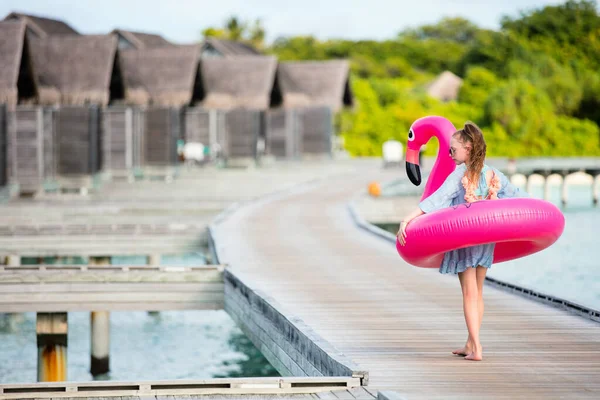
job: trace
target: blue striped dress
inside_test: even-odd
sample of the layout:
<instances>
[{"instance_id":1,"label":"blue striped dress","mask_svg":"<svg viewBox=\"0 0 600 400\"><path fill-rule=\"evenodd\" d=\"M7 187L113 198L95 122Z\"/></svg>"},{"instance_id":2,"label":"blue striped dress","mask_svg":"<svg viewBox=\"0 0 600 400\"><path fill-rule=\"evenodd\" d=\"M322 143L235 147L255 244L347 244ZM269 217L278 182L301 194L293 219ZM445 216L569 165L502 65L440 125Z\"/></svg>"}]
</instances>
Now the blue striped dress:
<instances>
[{"instance_id":1,"label":"blue striped dress","mask_svg":"<svg viewBox=\"0 0 600 400\"><path fill-rule=\"evenodd\" d=\"M489 244L479 245L455 250L445 253L439 272L444 274L464 272L467 268L481 266L490 268L492 264L495 244L491 243ZM437 191L419 203L419 208L425 213L429 213L440 209L465 203L465 190L461 181L466 171L466 165L461 163L447 178ZM475 193L478 196L486 197L488 193L488 187L486 179L486 173L488 169L492 169L500 180L500 189L497 194L499 198L528 197L527 193L521 190L512 184L505 175L495 168L484 165L481 173L478 187Z\"/></svg>"}]
</instances>

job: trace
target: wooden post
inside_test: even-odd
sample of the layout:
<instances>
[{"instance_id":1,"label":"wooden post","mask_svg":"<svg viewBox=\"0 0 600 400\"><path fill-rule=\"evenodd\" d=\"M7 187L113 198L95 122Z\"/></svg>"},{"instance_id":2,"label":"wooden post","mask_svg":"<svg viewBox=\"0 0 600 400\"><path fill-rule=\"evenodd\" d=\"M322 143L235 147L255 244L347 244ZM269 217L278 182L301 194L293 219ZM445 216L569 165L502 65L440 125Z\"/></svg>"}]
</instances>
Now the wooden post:
<instances>
[{"instance_id":1,"label":"wooden post","mask_svg":"<svg viewBox=\"0 0 600 400\"><path fill-rule=\"evenodd\" d=\"M147 257L147 264L150 266L159 266L161 257L160 254L152 254L148 256Z\"/></svg>"},{"instance_id":2,"label":"wooden post","mask_svg":"<svg viewBox=\"0 0 600 400\"><path fill-rule=\"evenodd\" d=\"M20 266L21 264L21 259L19 255L8 255L6 258L6 265L9 266Z\"/></svg>"},{"instance_id":3,"label":"wooden post","mask_svg":"<svg viewBox=\"0 0 600 400\"><path fill-rule=\"evenodd\" d=\"M561 189L561 202L563 206L566 206L568 199L568 184L567 186L568 180L568 176L564 176Z\"/></svg>"},{"instance_id":4,"label":"wooden post","mask_svg":"<svg viewBox=\"0 0 600 400\"><path fill-rule=\"evenodd\" d=\"M597 175L592 182L592 189L593 205L596 206L598 205L600 197L600 175Z\"/></svg>"},{"instance_id":5,"label":"wooden post","mask_svg":"<svg viewBox=\"0 0 600 400\"><path fill-rule=\"evenodd\" d=\"M110 265L111 265L111 257L109 256L90 256L88 260L89 265L99 266Z\"/></svg>"},{"instance_id":6,"label":"wooden post","mask_svg":"<svg viewBox=\"0 0 600 400\"><path fill-rule=\"evenodd\" d=\"M549 200L550 196L550 190L549 175L546 175L544 178L543 192L543 196L544 200Z\"/></svg>"},{"instance_id":7,"label":"wooden post","mask_svg":"<svg viewBox=\"0 0 600 400\"><path fill-rule=\"evenodd\" d=\"M161 257L160 254L152 254L147 257L147 261L148 265L153 266L159 266ZM148 314L154 316L158 316L159 312L150 310L149 309Z\"/></svg>"},{"instance_id":8,"label":"wooden post","mask_svg":"<svg viewBox=\"0 0 600 400\"><path fill-rule=\"evenodd\" d=\"M131 171L134 165L133 164L133 113L132 108L128 107L125 111L125 142L126 144L125 148L126 168L129 174L131 174Z\"/></svg>"},{"instance_id":9,"label":"wooden post","mask_svg":"<svg viewBox=\"0 0 600 400\"><path fill-rule=\"evenodd\" d=\"M110 324L110 312L93 312L90 313L91 327L91 364L90 371L93 376L100 375L109 372L109 364ZM102 256L91 256L89 259L89 265L111 265L111 258Z\"/></svg>"},{"instance_id":10,"label":"wooden post","mask_svg":"<svg viewBox=\"0 0 600 400\"><path fill-rule=\"evenodd\" d=\"M68 320L67 313L37 313L37 322L36 326L38 354L38 382L44 382L67 381L67 346Z\"/></svg>"},{"instance_id":11,"label":"wooden post","mask_svg":"<svg viewBox=\"0 0 600 400\"><path fill-rule=\"evenodd\" d=\"M20 313L7 313L3 319L5 320L4 324L7 324L11 330L17 325L24 321L24 314ZM21 259L19 255L8 255L5 259L5 263L7 266L16 267L21 266Z\"/></svg>"},{"instance_id":12,"label":"wooden post","mask_svg":"<svg viewBox=\"0 0 600 400\"><path fill-rule=\"evenodd\" d=\"M215 152L216 145L218 142L218 135L217 131L218 131L217 119L218 115L217 114L217 110L209 110L209 135L208 142L207 146L209 147L209 158L211 159L216 156L214 152Z\"/></svg>"},{"instance_id":13,"label":"wooden post","mask_svg":"<svg viewBox=\"0 0 600 400\"><path fill-rule=\"evenodd\" d=\"M104 374L109 372L110 336L110 313L106 311L100 312L91 312L91 366L90 371L93 376Z\"/></svg>"}]
</instances>

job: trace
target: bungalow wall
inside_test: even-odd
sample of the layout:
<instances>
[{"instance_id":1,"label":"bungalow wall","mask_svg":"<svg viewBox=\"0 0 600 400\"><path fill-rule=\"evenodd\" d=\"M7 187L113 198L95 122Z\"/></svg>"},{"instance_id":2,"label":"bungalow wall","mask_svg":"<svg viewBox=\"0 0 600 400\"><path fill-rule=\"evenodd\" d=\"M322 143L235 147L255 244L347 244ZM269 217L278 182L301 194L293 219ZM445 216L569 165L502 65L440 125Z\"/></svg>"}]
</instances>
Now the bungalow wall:
<instances>
[{"instance_id":1,"label":"bungalow wall","mask_svg":"<svg viewBox=\"0 0 600 400\"><path fill-rule=\"evenodd\" d=\"M15 110L6 114L7 119L8 145L7 149L8 171L8 178L10 183L19 184L20 192L35 192L42 188L43 183L56 179L57 169L56 128L55 123L56 111L51 108L43 107L17 106Z\"/></svg>"},{"instance_id":2,"label":"bungalow wall","mask_svg":"<svg viewBox=\"0 0 600 400\"><path fill-rule=\"evenodd\" d=\"M58 152L58 171L59 175L91 175L96 173L100 170L101 162L100 108L96 106L66 106L59 108L56 114L56 128Z\"/></svg>"},{"instance_id":3,"label":"bungalow wall","mask_svg":"<svg viewBox=\"0 0 600 400\"><path fill-rule=\"evenodd\" d=\"M7 180L7 150L6 146L7 142L7 106L3 103L0 107L0 187L6 186Z\"/></svg>"},{"instance_id":4,"label":"bungalow wall","mask_svg":"<svg viewBox=\"0 0 600 400\"><path fill-rule=\"evenodd\" d=\"M183 137L183 117L181 108L156 108L149 108L145 110L143 144L142 143L144 165L155 166L171 166L178 164L177 141Z\"/></svg>"},{"instance_id":5,"label":"bungalow wall","mask_svg":"<svg viewBox=\"0 0 600 400\"><path fill-rule=\"evenodd\" d=\"M266 111L266 150L268 154L281 158L297 158L304 154L321 155L329 155L332 151L333 119L333 113L329 107L308 107L292 109L277 109Z\"/></svg>"},{"instance_id":6,"label":"bungalow wall","mask_svg":"<svg viewBox=\"0 0 600 400\"><path fill-rule=\"evenodd\" d=\"M224 119L224 129L219 132L218 142L221 148L224 159L243 158L255 158L257 155L257 146L258 140L262 133L264 124L263 125L264 113L260 111L244 109L234 109L227 112Z\"/></svg>"},{"instance_id":7,"label":"bungalow wall","mask_svg":"<svg viewBox=\"0 0 600 400\"><path fill-rule=\"evenodd\" d=\"M301 134L302 150L303 154L331 154L332 150L333 118L333 114L330 108L326 107L307 107L300 111L302 129Z\"/></svg>"},{"instance_id":8,"label":"bungalow wall","mask_svg":"<svg viewBox=\"0 0 600 400\"><path fill-rule=\"evenodd\" d=\"M142 143L144 132L144 112L138 108L128 107L110 107L102 110L102 169L105 171L126 171L141 167L143 163L142 154Z\"/></svg>"},{"instance_id":9,"label":"bungalow wall","mask_svg":"<svg viewBox=\"0 0 600 400\"><path fill-rule=\"evenodd\" d=\"M201 143L206 146L211 146L216 143L219 114L223 114L216 110L209 110L197 107L186 108L184 114L185 124L185 131L184 136L186 142Z\"/></svg>"},{"instance_id":10,"label":"bungalow wall","mask_svg":"<svg viewBox=\"0 0 600 400\"><path fill-rule=\"evenodd\" d=\"M301 121L296 110L290 109L277 109L267 111L265 116L266 122L266 153L274 156L278 158L296 158L300 156L302 152Z\"/></svg>"}]
</instances>

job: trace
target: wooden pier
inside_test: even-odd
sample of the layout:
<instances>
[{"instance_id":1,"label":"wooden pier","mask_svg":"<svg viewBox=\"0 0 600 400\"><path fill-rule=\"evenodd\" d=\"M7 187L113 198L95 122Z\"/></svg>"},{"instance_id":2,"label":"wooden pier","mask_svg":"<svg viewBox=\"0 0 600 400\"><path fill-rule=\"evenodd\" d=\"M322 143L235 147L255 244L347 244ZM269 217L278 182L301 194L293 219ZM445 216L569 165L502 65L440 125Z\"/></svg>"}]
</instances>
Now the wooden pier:
<instances>
[{"instance_id":1,"label":"wooden pier","mask_svg":"<svg viewBox=\"0 0 600 400\"><path fill-rule=\"evenodd\" d=\"M245 277L248 285L279 302L336 349L369 373L369 386L392 390L409 399L554 398L598 398L600 394L600 324L487 285L485 292L486 312L481 334L484 348L484 362L471 362L451 355L451 351L464 343L466 336L459 283L455 277L441 275L436 271L419 269L408 265L399 258L393 245L358 228L348 212L346 203L372 180L385 181L398 177L394 171L385 172L364 166L354 174L334 179L281 196L259 201L232 214L213 229L220 260Z\"/></svg>"},{"instance_id":2,"label":"wooden pier","mask_svg":"<svg viewBox=\"0 0 600 400\"><path fill-rule=\"evenodd\" d=\"M458 279L409 266L400 259L391 243L360 228L347 207L372 181L387 182L403 176L402 170L382 170L378 159L323 163L287 164L274 169L183 173L174 182L113 182L96 195L16 201L0 208L0 217L10 222L0 233L0 244L8 260L24 256L65 255L163 254L197 251L207 245L218 265L197 267L141 266L2 266L0 272L0 312L141 309L147 310L224 308L284 378L269 378L160 382L117 382L0 384L0 399L85 397L170 398L207 398L225 396L261 398L461 399L570 398L598 398L600 394L600 326L597 322L488 285L485 290L486 310L482 333L485 360L476 364L451 355L451 350L463 344L466 337Z\"/></svg>"},{"instance_id":3,"label":"wooden pier","mask_svg":"<svg viewBox=\"0 0 600 400\"><path fill-rule=\"evenodd\" d=\"M127 310L228 309L236 320L241 315L262 321L262 327L271 333L282 332L269 343L279 345L288 340L286 352L302 342L301 354L308 360L320 359L319 369L296 377L281 364L279 372L292 378L239 379L235 378L208 381L76 383L48 383L0 385L0 398L118 397L125 396L148 398L165 395L178 396L251 395L269 398L331 398L335 396L374 399L377 393L362 389L363 375L353 373L352 364L330 351L326 343L304 327L296 333L309 336L289 336L289 332L298 329L297 323L278 311L274 302L255 293L244 309L248 287L224 266L215 265L192 267L157 265L161 254L175 254L204 250L208 222L225 208L236 209L239 203L316 179L347 171L349 166L315 163L302 169L293 164L278 166L278 170L240 171L189 170L172 183L149 181L130 183L112 182L101 191L88 196L60 195L11 202L0 209L0 216L7 223L0 232L0 241L8 265L0 265L0 312L34 311L52 321L66 321L65 311L91 311L92 317L116 310ZM20 265L22 257L68 256L95 258L119 255L148 255L149 265ZM108 337L101 337L99 346L107 349ZM38 331L38 335L47 333L56 336L55 331ZM252 310L256 304L266 305L260 310ZM59 376L67 376L63 364ZM67 327L64 323L60 334L65 334ZM268 336L263 335L262 340L269 344Z\"/></svg>"}]
</instances>

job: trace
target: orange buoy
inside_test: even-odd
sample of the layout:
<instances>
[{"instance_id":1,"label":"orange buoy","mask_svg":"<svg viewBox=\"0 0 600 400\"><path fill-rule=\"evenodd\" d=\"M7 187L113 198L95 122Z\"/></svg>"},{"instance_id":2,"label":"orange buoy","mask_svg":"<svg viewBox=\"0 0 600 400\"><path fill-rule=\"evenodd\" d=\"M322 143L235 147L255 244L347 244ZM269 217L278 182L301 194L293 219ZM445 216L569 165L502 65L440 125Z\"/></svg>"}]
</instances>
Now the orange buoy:
<instances>
[{"instance_id":1,"label":"orange buoy","mask_svg":"<svg viewBox=\"0 0 600 400\"><path fill-rule=\"evenodd\" d=\"M378 182L371 182L368 186L368 192L371 196L375 197L379 197L381 194L381 188Z\"/></svg>"}]
</instances>

